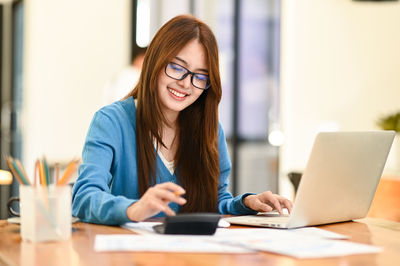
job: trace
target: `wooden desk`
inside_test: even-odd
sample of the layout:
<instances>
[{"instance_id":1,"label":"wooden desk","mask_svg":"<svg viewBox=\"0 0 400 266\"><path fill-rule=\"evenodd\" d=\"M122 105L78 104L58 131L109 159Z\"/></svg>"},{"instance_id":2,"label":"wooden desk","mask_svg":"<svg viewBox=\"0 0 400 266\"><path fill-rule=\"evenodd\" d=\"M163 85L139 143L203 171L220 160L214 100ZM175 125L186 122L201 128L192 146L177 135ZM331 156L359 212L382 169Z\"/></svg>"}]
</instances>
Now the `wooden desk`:
<instances>
[{"instance_id":1,"label":"wooden desk","mask_svg":"<svg viewBox=\"0 0 400 266\"><path fill-rule=\"evenodd\" d=\"M47 265L93 265L97 266L108 265L155 265L172 266L221 265L233 266L238 265L283 265L287 266L304 265L347 265L399 265L400 257L400 223L370 218L358 220L358 221L321 226L321 228L351 236L351 240L355 242L371 244L384 247L383 252L376 254L356 255L334 258L299 260L284 256L263 252L242 255L220 254L161 253L122 252L102 253L93 252L94 239L96 234L107 234L124 233L129 234L133 233L123 228L79 223L73 225L77 230L69 241L54 243L47 243L33 244L26 242L22 242L19 232L19 225L9 224L5 221L0 221L0 265L21 265L25 266L36 265L40 266Z\"/></svg>"}]
</instances>

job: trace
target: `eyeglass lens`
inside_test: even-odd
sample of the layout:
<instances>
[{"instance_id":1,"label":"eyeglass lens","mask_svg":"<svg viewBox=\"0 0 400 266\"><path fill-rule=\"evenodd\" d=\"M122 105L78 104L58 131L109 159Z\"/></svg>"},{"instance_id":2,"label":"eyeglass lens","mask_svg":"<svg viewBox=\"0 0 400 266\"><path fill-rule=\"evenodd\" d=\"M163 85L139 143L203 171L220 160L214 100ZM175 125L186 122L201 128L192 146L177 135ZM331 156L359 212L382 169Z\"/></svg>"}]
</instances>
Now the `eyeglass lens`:
<instances>
[{"instance_id":1,"label":"eyeglass lens","mask_svg":"<svg viewBox=\"0 0 400 266\"><path fill-rule=\"evenodd\" d=\"M191 75L191 83L196 87L200 89L207 89L209 86L209 79L208 75L198 73L194 73L190 71L184 67L178 64L172 62L167 65L165 70L167 75L172 78L177 80L181 80L185 78L186 78L187 75Z\"/></svg>"}]
</instances>

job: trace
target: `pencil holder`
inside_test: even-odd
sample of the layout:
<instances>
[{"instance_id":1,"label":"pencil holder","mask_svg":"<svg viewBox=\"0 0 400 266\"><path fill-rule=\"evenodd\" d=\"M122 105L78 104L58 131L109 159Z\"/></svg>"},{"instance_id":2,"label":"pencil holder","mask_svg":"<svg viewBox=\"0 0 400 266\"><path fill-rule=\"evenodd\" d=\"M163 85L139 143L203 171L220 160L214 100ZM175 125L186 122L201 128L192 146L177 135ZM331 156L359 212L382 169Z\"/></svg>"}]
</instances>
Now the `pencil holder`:
<instances>
[{"instance_id":1,"label":"pencil holder","mask_svg":"<svg viewBox=\"0 0 400 266\"><path fill-rule=\"evenodd\" d=\"M36 242L69 240L71 234L71 190L70 186L57 186L53 185L49 186L34 186L20 185L20 205L21 227L21 236L24 241Z\"/></svg>"}]
</instances>

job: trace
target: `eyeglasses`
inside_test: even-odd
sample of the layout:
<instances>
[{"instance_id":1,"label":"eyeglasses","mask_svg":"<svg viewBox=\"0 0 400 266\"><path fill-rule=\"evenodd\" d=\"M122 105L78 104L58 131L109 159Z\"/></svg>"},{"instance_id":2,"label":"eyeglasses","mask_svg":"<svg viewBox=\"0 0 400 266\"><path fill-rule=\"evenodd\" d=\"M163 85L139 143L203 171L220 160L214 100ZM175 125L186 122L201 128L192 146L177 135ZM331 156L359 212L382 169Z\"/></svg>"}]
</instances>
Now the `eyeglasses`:
<instances>
[{"instance_id":1,"label":"eyeglasses","mask_svg":"<svg viewBox=\"0 0 400 266\"><path fill-rule=\"evenodd\" d=\"M191 75L191 82L193 86L199 89L205 90L209 88L210 87L210 83L209 76L205 74L191 72L186 68L178 64L171 62L165 67L165 72L167 76L173 79L177 80L181 80L185 79L188 75Z\"/></svg>"}]
</instances>

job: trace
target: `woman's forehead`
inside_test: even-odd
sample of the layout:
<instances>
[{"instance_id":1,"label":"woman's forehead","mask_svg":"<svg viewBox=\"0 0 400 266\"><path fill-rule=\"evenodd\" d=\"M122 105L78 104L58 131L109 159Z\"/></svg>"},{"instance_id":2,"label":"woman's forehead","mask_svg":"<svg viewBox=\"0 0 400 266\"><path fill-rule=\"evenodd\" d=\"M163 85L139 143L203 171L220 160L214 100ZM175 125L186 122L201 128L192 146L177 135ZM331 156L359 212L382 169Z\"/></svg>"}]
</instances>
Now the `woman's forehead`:
<instances>
[{"instance_id":1,"label":"woman's forehead","mask_svg":"<svg viewBox=\"0 0 400 266\"><path fill-rule=\"evenodd\" d=\"M200 70L207 70L208 68L207 61L206 52L202 43L201 43L196 39L187 43L178 53L173 59L177 60L185 66L193 70L197 69Z\"/></svg>"}]
</instances>

